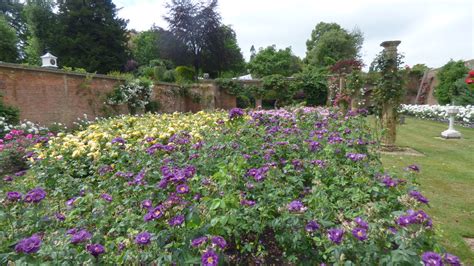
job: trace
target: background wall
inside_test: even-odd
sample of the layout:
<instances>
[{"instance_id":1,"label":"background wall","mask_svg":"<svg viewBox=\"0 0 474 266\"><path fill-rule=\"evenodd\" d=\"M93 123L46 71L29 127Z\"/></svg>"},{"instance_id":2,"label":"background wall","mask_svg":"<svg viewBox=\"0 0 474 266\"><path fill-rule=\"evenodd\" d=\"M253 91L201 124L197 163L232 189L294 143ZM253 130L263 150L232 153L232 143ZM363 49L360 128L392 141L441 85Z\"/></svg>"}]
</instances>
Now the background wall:
<instances>
[{"instance_id":1,"label":"background wall","mask_svg":"<svg viewBox=\"0 0 474 266\"><path fill-rule=\"evenodd\" d=\"M74 121L86 114L91 118L113 114L121 114L128 113L128 107L120 105L112 107L105 104L107 93L113 91L115 85L124 80L102 75L73 73L60 70L26 66L14 64L0 63L0 94L4 95L3 100L6 105L14 106L20 109L20 119L24 119L44 125L48 125L54 122L59 122L71 126ZM184 88L175 84L161 83L155 84L154 88L153 99L159 102L159 112L194 112L206 109L230 109L236 106L236 98L219 89L211 82L196 83Z\"/></svg>"}]
</instances>

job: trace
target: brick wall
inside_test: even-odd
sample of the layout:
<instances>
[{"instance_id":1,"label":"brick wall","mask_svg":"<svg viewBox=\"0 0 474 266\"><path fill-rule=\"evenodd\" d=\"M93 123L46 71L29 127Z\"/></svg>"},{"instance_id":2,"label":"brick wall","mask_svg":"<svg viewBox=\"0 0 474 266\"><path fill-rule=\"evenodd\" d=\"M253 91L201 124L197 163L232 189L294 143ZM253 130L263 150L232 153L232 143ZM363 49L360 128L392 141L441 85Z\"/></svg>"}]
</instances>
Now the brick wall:
<instances>
[{"instance_id":1,"label":"brick wall","mask_svg":"<svg viewBox=\"0 0 474 266\"><path fill-rule=\"evenodd\" d=\"M0 93L4 96L3 100L5 104L20 108L20 118L45 125L55 122L60 122L70 126L77 118L87 114L89 118L111 114L129 113L126 106L111 107L105 104L106 95L113 90L115 85L123 80L103 75L71 73L59 70L25 66L14 64L0 63ZM153 98L160 103L159 112L194 112L205 109L229 109L236 106L236 98L220 90L211 82L193 84L190 88L184 90L175 84L161 83L155 84Z\"/></svg>"}]
</instances>

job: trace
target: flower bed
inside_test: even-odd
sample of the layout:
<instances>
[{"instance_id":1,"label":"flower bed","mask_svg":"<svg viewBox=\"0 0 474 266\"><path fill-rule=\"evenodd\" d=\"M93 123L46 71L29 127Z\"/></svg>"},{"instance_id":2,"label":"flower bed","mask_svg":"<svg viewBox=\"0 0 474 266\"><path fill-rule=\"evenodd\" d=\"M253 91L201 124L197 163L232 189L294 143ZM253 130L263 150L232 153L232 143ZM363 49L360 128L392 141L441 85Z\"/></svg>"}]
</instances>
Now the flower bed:
<instances>
[{"instance_id":1,"label":"flower bed","mask_svg":"<svg viewBox=\"0 0 474 266\"><path fill-rule=\"evenodd\" d=\"M449 117L447 113L448 106L436 105L411 105L401 104L400 111L404 114L409 115L424 119L429 119L441 121L446 121ZM457 106L459 112L454 119L462 124L474 126L474 106L467 105L469 106Z\"/></svg>"},{"instance_id":2,"label":"flower bed","mask_svg":"<svg viewBox=\"0 0 474 266\"><path fill-rule=\"evenodd\" d=\"M0 262L34 263L43 262L55 264L68 263L137 264L192 264L215 265L219 263L240 264L313 264L320 263L391 264L418 264L439 261L455 265L457 257L442 253L442 248L435 243L431 219L420 208L429 201L416 190L413 179L419 169L413 165L406 169L406 176L396 177L385 172L374 149L375 143L362 116L353 112L345 116L321 109L301 108L293 110L254 111L249 113L236 109L227 114L222 112L189 114L130 116L102 120L74 134L60 134L46 143L35 145L36 153L31 159L33 164L29 174L1 181L0 228Z\"/></svg>"}]
</instances>

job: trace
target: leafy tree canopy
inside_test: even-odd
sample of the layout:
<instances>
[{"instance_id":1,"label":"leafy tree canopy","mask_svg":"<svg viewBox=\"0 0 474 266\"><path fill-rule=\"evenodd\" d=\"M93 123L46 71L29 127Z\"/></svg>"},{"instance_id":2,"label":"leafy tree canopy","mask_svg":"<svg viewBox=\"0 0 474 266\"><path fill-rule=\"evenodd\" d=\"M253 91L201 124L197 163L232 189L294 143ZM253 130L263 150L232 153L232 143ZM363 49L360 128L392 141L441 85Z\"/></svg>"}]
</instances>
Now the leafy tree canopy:
<instances>
[{"instance_id":1,"label":"leafy tree canopy","mask_svg":"<svg viewBox=\"0 0 474 266\"><path fill-rule=\"evenodd\" d=\"M456 61L451 60L446 64L438 71L437 76L439 82L434 91L434 95L440 104L448 104L452 103L456 96L459 96L463 86L461 83L456 83L458 80L463 79L467 74L469 69L467 68L462 60Z\"/></svg>"},{"instance_id":2,"label":"leafy tree canopy","mask_svg":"<svg viewBox=\"0 0 474 266\"><path fill-rule=\"evenodd\" d=\"M309 65L321 67L326 67L332 65L338 61L357 58L363 42L363 35L359 30L355 30L349 32L336 23L331 23L319 22L312 32L310 39L306 43L307 47L306 58L305 60Z\"/></svg>"},{"instance_id":3,"label":"leafy tree canopy","mask_svg":"<svg viewBox=\"0 0 474 266\"><path fill-rule=\"evenodd\" d=\"M153 29L144 31L132 36L131 41L131 50L133 57L138 63L140 65L147 65L152 60L160 58L160 51L158 43L159 41L159 32Z\"/></svg>"},{"instance_id":4,"label":"leafy tree canopy","mask_svg":"<svg viewBox=\"0 0 474 266\"><path fill-rule=\"evenodd\" d=\"M253 76L258 78L262 77L276 74L288 77L302 70L302 63L300 59L293 54L290 47L283 49L277 50L275 45L265 47L264 49L260 48L258 52L250 61L248 65L250 72Z\"/></svg>"},{"instance_id":5,"label":"leafy tree canopy","mask_svg":"<svg viewBox=\"0 0 474 266\"><path fill-rule=\"evenodd\" d=\"M8 23L4 16L0 14L0 61L11 62L16 62L19 56L18 52L17 45L18 40L14 30Z\"/></svg>"}]
</instances>

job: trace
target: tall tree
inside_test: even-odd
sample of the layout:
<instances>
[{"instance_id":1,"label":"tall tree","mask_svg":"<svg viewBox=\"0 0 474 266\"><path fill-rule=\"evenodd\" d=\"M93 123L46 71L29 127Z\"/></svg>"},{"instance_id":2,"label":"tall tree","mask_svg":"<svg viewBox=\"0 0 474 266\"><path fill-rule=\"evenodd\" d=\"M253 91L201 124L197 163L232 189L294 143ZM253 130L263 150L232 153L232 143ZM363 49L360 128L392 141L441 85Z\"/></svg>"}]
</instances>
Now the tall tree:
<instances>
[{"instance_id":1,"label":"tall tree","mask_svg":"<svg viewBox=\"0 0 474 266\"><path fill-rule=\"evenodd\" d=\"M146 65L152 60L160 58L160 48L158 44L159 40L159 32L153 29L145 31L141 32L131 38L132 45L131 50L133 57L138 63L140 65Z\"/></svg>"},{"instance_id":2,"label":"tall tree","mask_svg":"<svg viewBox=\"0 0 474 266\"><path fill-rule=\"evenodd\" d=\"M56 41L59 34L58 20L57 16L53 11L55 4L53 0L28 0L25 5L24 12L28 31L25 49L25 61L30 64L40 64L40 56L51 49Z\"/></svg>"},{"instance_id":3,"label":"tall tree","mask_svg":"<svg viewBox=\"0 0 474 266\"><path fill-rule=\"evenodd\" d=\"M456 82L460 80L464 80L465 77L468 72L469 68L466 67L464 62L461 60L457 61L451 60L443 66L436 74L439 81L434 91L434 95L440 104L452 104L458 93L457 88L460 86L455 86ZM459 82L458 84L462 86Z\"/></svg>"},{"instance_id":4,"label":"tall tree","mask_svg":"<svg viewBox=\"0 0 474 266\"><path fill-rule=\"evenodd\" d=\"M7 1L0 1L0 15L3 15L6 20L11 27L15 30L16 35L17 45L19 49L19 56L22 57L23 48L25 44L27 31L25 19L23 14L23 10L24 6L21 0L9 0Z\"/></svg>"},{"instance_id":5,"label":"tall tree","mask_svg":"<svg viewBox=\"0 0 474 266\"><path fill-rule=\"evenodd\" d=\"M127 21L117 17L117 11L116 7L111 0L64 0L59 3L59 10L58 17L61 28L59 38L52 49L59 57L59 64L67 66L84 68L90 72L106 73L115 70L121 69L126 62L128 57L127 44L128 37L126 29Z\"/></svg>"},{"instance_id":6,"label":"tall tree","mask_svg":"<svg viewBox=\"0 0 474 266\"><path fill-rule=\"evenodd\" d=\"M195 3L191 0L171 0L171 2L167 4L168 14L164 17L169 25L169 29L177 39L186 45L193 57L193 64L197 74L198 74L202 64L203 51L208 41L208 36L215 31L219 30L221 17L216 10L218 4L217 0L210 0L208 3L200 2Z\"/></svg>"},{"instance_id":7,"label":"tall tree","mask_svg":"<svg viewBox=\"0 0 474 266\"><path fill-rule=\"evenodd\" d=\"M336 23L331 23L319 22L312 32L310 39L306 43L307 49L305 62L311 66L324 67L332 65L338 61L342 60L355 59L358 57L363 41L363 35L358 29L349 32Z\"/></svg>"},{"instance_id":8,"label":"tall tree","mask_svg":"<svg viewBox=\"0 0 474 266\"><path fill-rule=\"evenodd\" d=\"M283 49L276 50L275 44L264 49L260 48L258 53L251 59L248 65L250 72L253 76L258 78L270 75L277 74L282 75L288 77L297 72L301 71L302 65L301 60L297 56L293 55L290 47Z\"/></svg>"},{"instance_id":9,"label":"tall tree","mask_svg":"<svg viewBox=\"0 0 474 266\"><path fill-rule=\"evenodd\" d=\"M208 40L203 52L203 71L211 74L211 77L217 77L221 76L222 72L227 71L234 72L234 74L243 72L245 68L245 61L238 45L235 32L229 25L221 25L218 30L211 33L207 38Z\"/></svg>"},{"instance_id":10,"label":"tall tree","mask_svg":"<svg viewBox=\"0 0 474 266\"><path fill-rule=\"evenodd\" d=\"M3 15L0 15L0 61L11 62L17 62L19 54L18 53L17 43L18 41L14 28L11 27Z\"/></svg>"}]
</instances>

